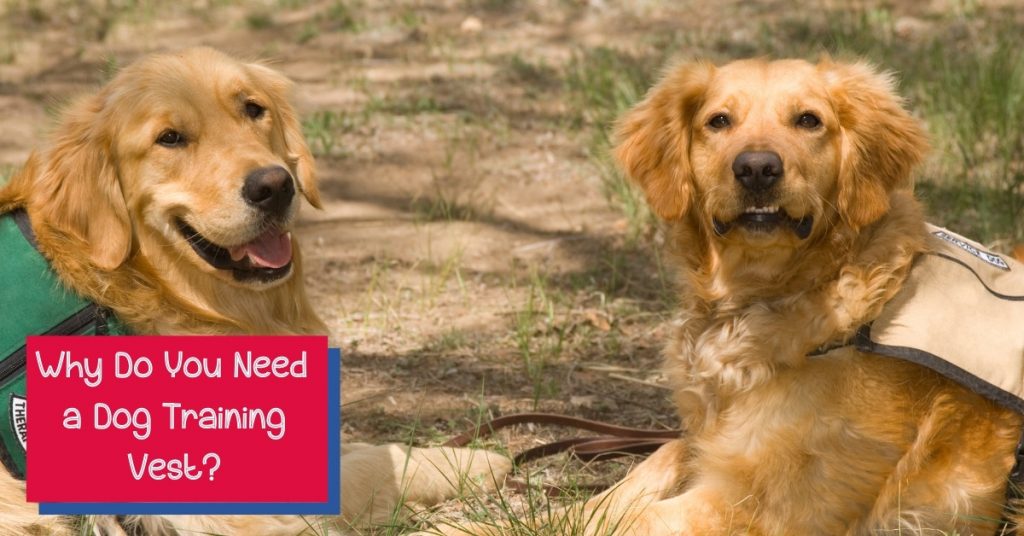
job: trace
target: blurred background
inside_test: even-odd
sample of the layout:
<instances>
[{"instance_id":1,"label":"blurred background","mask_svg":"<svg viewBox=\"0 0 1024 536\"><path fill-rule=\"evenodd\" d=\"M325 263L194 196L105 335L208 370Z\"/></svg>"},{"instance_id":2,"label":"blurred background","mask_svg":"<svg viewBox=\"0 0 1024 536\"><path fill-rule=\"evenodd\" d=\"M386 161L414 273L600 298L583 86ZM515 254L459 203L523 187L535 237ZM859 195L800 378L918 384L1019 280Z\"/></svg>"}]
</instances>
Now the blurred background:
<instances>
[{"instance_id":1,"label":"blurred background","mask_svg":"<svg viewBox=\"0 0 1024 536\"><path fill-rule=\"evenodd\" d=\"M639 426L674 427L677 423L658 370L659 349L675 299L671 267L661 259L659 226L607 157L609 124L649 88L662 66L673 58L706 57L718 61L751 56L816 58L826 52L841 58L863 57L897 73L909 107L926 125L935 146L916 184L933 220L1006 253L1024 242L1024 4L1014 0L766 1L702 0L616 2L611 0L365 0L33 1L5 0L0 4L0 181L4 181L47 136L67 99L100 86L120 67L147 53L207 44L246 59L263 59L295 81L294 101L321 174L325 210L305 210L301 230L312 298L344 352L344 439L434 444L479 419L522 410L560 411ZM558 431L521 428L487 444L516 451L557 435ZM541 478L595 478L615 471L565 470L567 461L553 460L529 468Z\"/></svg>"}]
</instances>

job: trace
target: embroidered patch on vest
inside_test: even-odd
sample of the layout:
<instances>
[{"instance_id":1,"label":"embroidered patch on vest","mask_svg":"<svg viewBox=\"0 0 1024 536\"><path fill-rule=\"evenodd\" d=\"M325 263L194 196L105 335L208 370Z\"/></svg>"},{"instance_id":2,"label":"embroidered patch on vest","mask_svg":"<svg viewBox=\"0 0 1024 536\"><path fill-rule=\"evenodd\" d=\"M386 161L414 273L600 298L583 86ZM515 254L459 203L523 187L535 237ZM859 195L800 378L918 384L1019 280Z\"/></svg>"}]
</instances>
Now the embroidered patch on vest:
<instances>
[{"instance_id":1,"label":"embroidered patch on vest","mask_svg":"<svg viewBox=\"0 0 1024 536\"><path fill-rule=\"evenodd\" d=\"M18 440L22 449L26 449L27 438L26 427L27 402L26 398L16 395L12 395L10 399L10 410L11 428Z\"/></svg>"},{"instance_id":2,"label":"embroidered patch on vest","mask_svg":"<svg viewBox=\"0 0 1024 536\"><path fill-rule=\"evenodd\" d=\"M987 263L1006 271L1011 270L1006 261L997 255L979 249L956 236L942 231L933 231L934 235L955 245Z\"/></svg>"}]
</instances>

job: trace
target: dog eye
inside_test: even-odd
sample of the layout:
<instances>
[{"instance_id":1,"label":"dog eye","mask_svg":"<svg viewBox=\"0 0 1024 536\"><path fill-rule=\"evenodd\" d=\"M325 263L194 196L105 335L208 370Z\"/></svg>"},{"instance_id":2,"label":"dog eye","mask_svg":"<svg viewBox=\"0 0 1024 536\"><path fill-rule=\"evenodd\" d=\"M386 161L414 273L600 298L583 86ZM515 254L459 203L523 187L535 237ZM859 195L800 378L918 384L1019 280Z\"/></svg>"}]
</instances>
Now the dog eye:
<instances>
[{"instance_id":1,"label":"dog eye","mask_svg":"<svg viewBox=\"0 0 1024 536\"><path fill-rule=\"evenodd\" d=\"M707 124L712 128L716 129L720 129L728 127L731 123L728 116L724 114L717 114L710 119Z\"/></svg>"},{"instance_id":2,"label":"dog eye","mask_svg":"<svg viewBox=\"0 0 1024 536\"><path fill-rule=\"evenodd\" d=\"M251 119L255 120L259 119L265 114L266 108L254 102L245 102L245 114Z\"/></svg>"},{"instance_id":3,"label":"dog eye","mask_svg":"<svg viewBox=\"0 0 1024 536\"><path fill-rule=\"evenodd\" d=\"M812 129L816 128L821 125L820 119L815 115L811 113L804 113L797 118L796 125L799 127L807 129Z\"/></svg>"},{"instance_id":4,"label":"dog eye","mask_svg":"<svg viewBox=\"0 0 1024 536\"><path fill-rule=\"evenodd\" d=\"M186 143L186 140L184 136L178 132L173 130L165 130L159 136L156 141L160 145L171 148L183 147Z\"/></svg>"}]
</instances>

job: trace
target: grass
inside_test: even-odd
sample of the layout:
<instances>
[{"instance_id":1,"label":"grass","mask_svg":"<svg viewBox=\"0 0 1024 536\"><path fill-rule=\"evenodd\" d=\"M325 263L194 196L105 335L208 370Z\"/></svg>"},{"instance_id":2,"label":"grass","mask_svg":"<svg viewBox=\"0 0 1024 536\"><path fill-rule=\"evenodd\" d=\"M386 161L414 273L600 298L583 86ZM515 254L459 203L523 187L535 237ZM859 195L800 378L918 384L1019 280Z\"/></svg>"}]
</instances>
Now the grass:
<instances>
[{"instance_id":1,"label":"grass","mask_svg":"<svg viewBox=\"0 0 1024 536\"><path fill-rule=\"evenodd\" d=\"M522 365L527 380L532 387L533 404L535 410L541 398L552 396L557 393L558 383L547 371L547 362L561 356L565 343L565 330L558 324L555 311L555 303L541 274L534 272L532 276L526 303L523 309L515 313L513 331L515 344L522 360Z\"/></svg>"},{"instance_id":2,"label":"grass","mask_svg":"<svg viewBox=\"0 0 1024 536\"><path fill-rule=\"evenodd\" d=\"M486 175L480 170L478 163L481 149L479 135L474 129L457 122L444 134L445 138L443 157L439 165L432 167L430 184L427 190L415 196L410 203L410 208L419 222L448 221L465 221L478 220L490 214L492 202L484 188L484 179Z\"/></svg>"},{"instance_id":3,"label":"grass","mask_svg":"<svg viewBox=\"0 0 1024 536\"><path fill-rule=\"evenodd\" d=\"M297 35L295 39L298 44L305 44L319 36L321 34L315 24L308 23L303 26L301 30Z\"/></svg>"},{"instance_id":4,"label":"grass","mask_svg":"<svg viewBox=\"0 0 1024 536\"><path fill-rule=\"evenodd\" d=\"M326 18L332 30L349 31L353 32L361 30L361 24L355 15L360 6L352 3L340 0L335 0L326 11Z\"/></svg>"},{"instance_id":5,"label":"grass","mask_svg":"<svg viewBox=\"0 0 1024 536\"><path fill-rule=\"evenodd\" d=\"M397 16L397 23L408 30L415 30L419 28L424 24L424 20L423 16L413 9L405 9Z\"/></svg>"},{"instance_id":6,"label":"grass","mask_svg":"<svg viewBox=\"0 0 1024 536\"><path fill-rule=\"evenodd\" d=\"M562 78L558 70L546 62L543 58L536 60L527 59L523 55L516 53L504 58L502 67L503 77L511 83L526 87L530 96L546 96L550 90L555 89L562 84Z\"/></svg>"},{"instance_id":7,"label":"grass","mask_svg":"<svg viewBox=\"0 0 1024 536\"><path fill-rule=\"evenodd\" d=\"M629 527L623 520L610 517L599 508L591 512L585 512L580 509L564 509L565 504L580 504L593 493L589 487L593 480L584 481L586 478L570 478L553 487L544 473L553 470L561 474L574 475L587 474L592 479L597 472L606 478L626 471L626 465L614 462L607 462L582 468L564 456L545 467L533 468L519 467L516 477L522 485L522 491L510 493L506 488L490 494L470 493L462 495L461 499L465 507L460 516L436 518L421 523L419 528L429 533L446 525L468 530L470 526L500 528L500 534L512 536L568 536L583 534L588 525L592 534L611 534ZM557 498L551 496L550 491L557 491Z\"/></svg>"},{"instance_id":8,"label":"grass","mask_svg":"<svg viewBox=\"0 0 1024 536\"><path fill-rule=\"evenodd\" d=\"M569 64L565 81L570 97L570 106L575 112L570 119L578 126L590 130L587 152L598 171L602 188L606 197L622 211L628 222L630 237L636 237L648 233L654 228L656 220L639 189L633 186L617 167L611 155L612 143L612 127L614 120L642 98L645 91L653 82L658 67L665 59L660 57L639 57L604 47L578 51Z\"/></svg>"},{"instance_id":9,"label":"grass","mask_svg":"<svg viewBox=\"0 0 1024 536\"><path fill-rule=\"evenodd\" d=\"M939 151L939 173L945 172L945 181L931 181L932 194L928 197L934 213L949 212L953 220L989 242L999 239L1008 239L1019 243L1024 237L1024 106L1024 57L1021 53L1022 40L1001 29L984 51L960 56L948 56L953 51L936 49L929 58L939 74L937 83L921 92L922 109L932 125Z\"/></svg>"},{"instance_id":10,"label":"grass","mask_svg":"<svg viewBox=\"0 0 1024 536\"><path fill-rule=\"evenodd\" d=\"M3 186L14 174L18 167L13 165L0 165L0 186Z\"/></svg>"},{"instance_id":11,"label":"grass","mask_svg":"<svg viewBox=\"0 0 1024 536\"><path fill-rule=\"evenodd\" d=\"M370 98L367 108L366 113L373 114L412 115L434 113L445 111L444 105L432 95L421 95L401 97L386 96Z\"/></svg>"},{"instance_id":12,"label":"grass","mask_svg":"<svg viewBox=\"0 0 1024 536\"><path fill-rule=\"evenodd\" d=\"M315 156L331 156L337 144L338 127L343 123L345 115L339 112L320 110L303 119L302 124L304 136L312 151Z\"/></svg>"},{"instance_id":13,"label":"grass","mask_svg":"<svg viewBox=\"0 0 1024 536\"><path fill-rule=\"evenodd\" d=\"M340 137L357 129L367 121L367 115L358 113L352 114L337 110L319 110L302 118L302 125L303 133L314 155L318 157L344 157L348 155L340 145Z\"/></svg>"},{"instance_id":14,"label":"grass","mask_svg":"<svg viewBox=\"0 0 1024 536\"><path fill-rule=\"evenodd\" d=\"M428 234L427 243L427 260L424 264L423 268L429 275L423 286L421 293L421 303L428 308L435 305L440 295L445 292L453 281L465 299L465 284L461 269L464 253L461 245L454 247L445 258L438 262L434 261L431 245L433 236Z\"/></svg>"},{"instance_id":15,"label":"grass","mask_svg":"<svg viewBox=\"0 0 1024 536\"><path fill-rule=\"evenodd\" d=\"M500 12L512 10L518 8L522 4L521 0L464 0L464 7L471 12L481 10L487 12Z\"/></svg>"},{"instance_id":16,"label":"grass","mask_svg":"<svg viewBox=\"0 0 1024 536\"><path fill-rule=\"evenodd\" d=\"M248 28L254 30L263 30L268 29L274 26L274 21L271 12L258 10L259 11L252 11L246 15L245 21Z\"/></svg>"}]
</instances>

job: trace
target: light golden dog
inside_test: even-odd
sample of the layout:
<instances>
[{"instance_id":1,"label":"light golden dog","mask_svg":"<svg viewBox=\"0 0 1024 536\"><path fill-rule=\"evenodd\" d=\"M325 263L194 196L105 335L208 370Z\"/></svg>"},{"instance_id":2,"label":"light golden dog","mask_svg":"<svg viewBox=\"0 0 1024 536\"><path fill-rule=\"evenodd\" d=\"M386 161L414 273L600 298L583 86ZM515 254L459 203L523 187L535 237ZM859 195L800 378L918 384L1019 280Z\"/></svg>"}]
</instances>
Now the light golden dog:
<instances>
[{"instance_id":1,"label":"light golden dog","mask_svg":"<svg viewBox=\"0 0 1024 536\"><path fill-rule=\"evenodd\" d=\"M615 155L625 172L641 187L654 211L667 222L674 262L679 269L681 310L665 353L667 371L686 433L663 447L610 490L547 521L556 533L573 524L572 534L689 535L859 535L893 533L994 534L1000 521L1022 418L927 369L895 359L862 353L845 344L901 287L916 254L924 250L926 233L922 212L911 191L911 173L926 151L925 134L894 93L892 78L863 63L844 64L825 59L816 65L801 61L739 61L719 67L703 62L684 63L669 70L642 102L620 119ZM507 529L472 527L467 533L503 533ZM809 358L808 353L831 348L825 355Z\"/></svg>"},{"instance_id":2,"label":"light golden dog","mask_svg":"<svg viewBox=\"0 0 1024 536\"><path fill-rule=\"evenodd\" d=\"M203 48L145 58L122 71L98 93L73 105L64 115L49 150L32 154L22 170L0 192L0 214L19 208L26 209L40 250L66 287L109 310L135 334L325 334L327 328L314 312L306 296L297 241L292 235L301 199L320 207L313 159L303 139L299 123L287 99L290 81L263 65L238 62L214 50ZM486 475L485 486L511 467L505 457L460 449L410 449L393 445L343 445L343 516L317 524L298 517L276 516L137 518L127 523L140 525L145 533L299 534L315 526L329 530L388 518L401 503L431 504L456 493L466 477ZM74 527L61 518L36 516L36 506L25 503L24 484L0 470L0 534L71 533ZM97 532L120 533L122 528L110 518L96 519Z\"/></svg>"}]
</instances>

